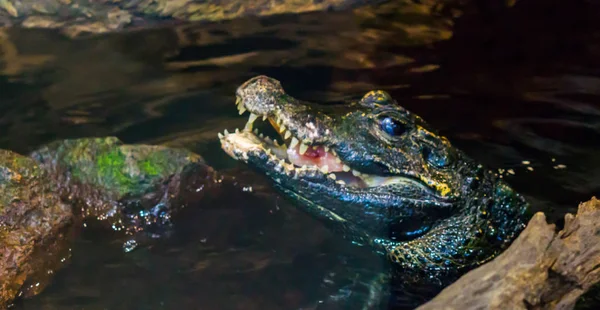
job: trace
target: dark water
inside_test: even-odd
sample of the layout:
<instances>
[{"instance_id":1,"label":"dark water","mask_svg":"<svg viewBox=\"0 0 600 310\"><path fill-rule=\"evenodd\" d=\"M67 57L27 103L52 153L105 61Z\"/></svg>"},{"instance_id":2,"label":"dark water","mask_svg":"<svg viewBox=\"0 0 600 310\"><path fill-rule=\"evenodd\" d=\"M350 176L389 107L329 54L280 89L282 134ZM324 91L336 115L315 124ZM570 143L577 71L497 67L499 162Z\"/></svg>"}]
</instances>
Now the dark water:
<instances>
[{"instance_id":1,"label":"dark water","mask_svg":"<svg viewBox=\"0 0 600 310\"><path fill-rule=\"evenodd\" d=\"M262 180L227 158L220 149L216 137L224 128L242 127L247 118L238 116L233 104L235 88L250 77L264 73L280 80L289 93L300 99L329 103L355 99L371 89L387 89L401 104L424 118L471 156L504 174L510 184L559 225L565 212L575 212L578 203L600 193L600 8L591 1L520 1L510 10L490 5L473 5L432 16L421 7L388 4L376 9L237 20L219 23L161 28L73 40L52 31L11 29L0 32L0 147L25 153L53 139L114 135L129 143L162 143L190 148L205 157L216 169L236 169L262 190L257 194L240 192L208 201L180 221L174 239L125 254L110 233L86 229L73 247L73 261L39 297L17 303L16 309L294 309L318 299L326 276L351 270L350 258L361 254L332 235L318 223L300 213L269 190ZM384 267L365 256L361 268L376 270Z\"/></svg>"}]
</instances>

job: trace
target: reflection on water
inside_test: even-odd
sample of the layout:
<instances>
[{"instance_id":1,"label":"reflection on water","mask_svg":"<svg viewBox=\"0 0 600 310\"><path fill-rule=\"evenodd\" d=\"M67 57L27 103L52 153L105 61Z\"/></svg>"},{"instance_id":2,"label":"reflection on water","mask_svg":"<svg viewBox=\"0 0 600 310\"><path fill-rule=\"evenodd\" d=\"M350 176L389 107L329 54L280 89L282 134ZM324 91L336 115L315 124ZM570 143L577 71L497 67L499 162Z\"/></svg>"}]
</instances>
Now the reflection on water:
<instances>
[{"instance_id":1,"label":"reflection on water","mask_svg":"<svg viewBox=\"0 0 600 310\"><path fill-rule=\"evenodd\" d=\"M560 221L565 212L573 212L578 203L600 193L600 23L598 7L590 1L520 1L510 8L475 5L459 8L443 8L397 2L346 12L329 12L242 19L214 24L183 25L72 40L55 31L10 29L0 31L0 147L25 152L56 138L115 135L130 143L160 143L187 147L198 152L218 169L232 169L260 189L258 194L241 192L206 202L180 220L174 239L125 254L108 233L86 229L73 248L73 261L44 293L15 307L22 309L289 309L309 303L338 283L323 281L330 275L353 272L353 265L375 271L384 267L359 249L352 248L278 197L262 179L225 157L217 144L216 133L224 128L242 127L247 118L239 117L233 107L235 88L253 75L266 74L278 79L292 96L327 103L354 99L374 88L389 90L401 104L423 117L471 156L496 169L539 210L547 212L551 220Z\"/></svg>"}]
</instances>

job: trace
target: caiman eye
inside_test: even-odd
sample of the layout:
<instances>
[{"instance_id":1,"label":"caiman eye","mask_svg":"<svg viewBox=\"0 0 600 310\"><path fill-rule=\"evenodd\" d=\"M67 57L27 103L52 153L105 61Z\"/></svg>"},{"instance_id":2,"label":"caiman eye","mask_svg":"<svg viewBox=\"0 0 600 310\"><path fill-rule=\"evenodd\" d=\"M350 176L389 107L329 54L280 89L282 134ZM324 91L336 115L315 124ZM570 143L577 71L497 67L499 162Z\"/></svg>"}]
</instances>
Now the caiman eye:
<instances>
[{"instance_id":1,"label":"caiman eye","mask_svg":"<svg viewBox=\"0 0 600 310\"><path fill-rule=\"evenodd\" d=\"M380 127L382 131L390 136L395 137L402 135L406 130L406 126L401 122L391 117L387 116L383 116L379 118Z\"/></svg>"},{"instance_id":2,"label":"caiman eye","mask_svg":"<svg viewBox=\"0 0 600 310\"><path fill-rule=\"evenodd\" d=\"M423 155L429 164L430 164L438 168L443 168L449 165L449 161L450 161L447 155L446 157L446 154L442 154L431 149L427 147L423 149Z\"/></svg>"}]
</instances>

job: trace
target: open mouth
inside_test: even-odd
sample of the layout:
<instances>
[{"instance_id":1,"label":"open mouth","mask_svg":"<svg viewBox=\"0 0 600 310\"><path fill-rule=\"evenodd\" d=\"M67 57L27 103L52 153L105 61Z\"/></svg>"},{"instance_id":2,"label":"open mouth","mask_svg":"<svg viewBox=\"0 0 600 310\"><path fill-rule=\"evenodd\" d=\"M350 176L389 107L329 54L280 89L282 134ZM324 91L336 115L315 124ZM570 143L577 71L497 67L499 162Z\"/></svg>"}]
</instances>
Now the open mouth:
<instances>
[{"instance_id":1,"label":"open mouth","mask_svg":"<svg viewBox=\"0 0 600 310\"><path fill-rule=\"evenodd\" d=\"M418 188L422 191L431 191L419 182L410 178L398 176L386 177L367 174L352 168L340 159L331 145L319 144L294 135L289 125L273 111L266 112L269 115L258 115L250 111L250 116L243 130L236 129L232 134L226 130L218 135L224 151L234 159L248 162L250 155L259 158L264 158L266 164L271 164L274 168L276 173L283 173L292 178L307 178L314 179L320 177L325 177L344 187L362 188L377 187L394 184L401 184L414 188ZM270 124L276 133L274 137L262 133L254 126L257 119ZM246 112L247 108L239 97L236 102L240 115Z\"/></svg>"}]
</instances>

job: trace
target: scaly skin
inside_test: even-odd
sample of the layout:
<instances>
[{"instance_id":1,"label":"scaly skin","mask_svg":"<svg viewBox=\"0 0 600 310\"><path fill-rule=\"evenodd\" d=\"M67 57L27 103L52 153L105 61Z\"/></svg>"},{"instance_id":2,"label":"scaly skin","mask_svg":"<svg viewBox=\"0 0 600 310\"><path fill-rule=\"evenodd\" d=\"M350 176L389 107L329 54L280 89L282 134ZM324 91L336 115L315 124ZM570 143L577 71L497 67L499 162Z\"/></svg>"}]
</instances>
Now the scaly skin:
<instances>
[{"instance_id":1,"label":"scaly skin","mask_svg":"<svg viewBox=\"0 0 600 310\"><path fill-rule=\"evenodd\" d=\"M384 91L371 91L358 102L345 106L325 106L300 101L286 94L278 81L260 75L244 83L236 92L240 114L246 110L252 114L244 131L220 135L222 147L233 159L242 161L271 179L275 187L296 202L299 207L356 244L371 246L374 251L387 257L394 267L396 283L402 283L405 288L416 284L443 287L467 271L491 259L505 249L524 227L529 216L528 203L492 172L486 169L457 149L444 137L440 136L423 120L400 106ZM269 120L289 144L299 143L290 152L251 131L253 121L264 117ZM315 162L300 153L307 147L319 154ZM305 167L299 167L298 160L290 161L297 156L310 163Z\"/></svg>"}]
</instances>

